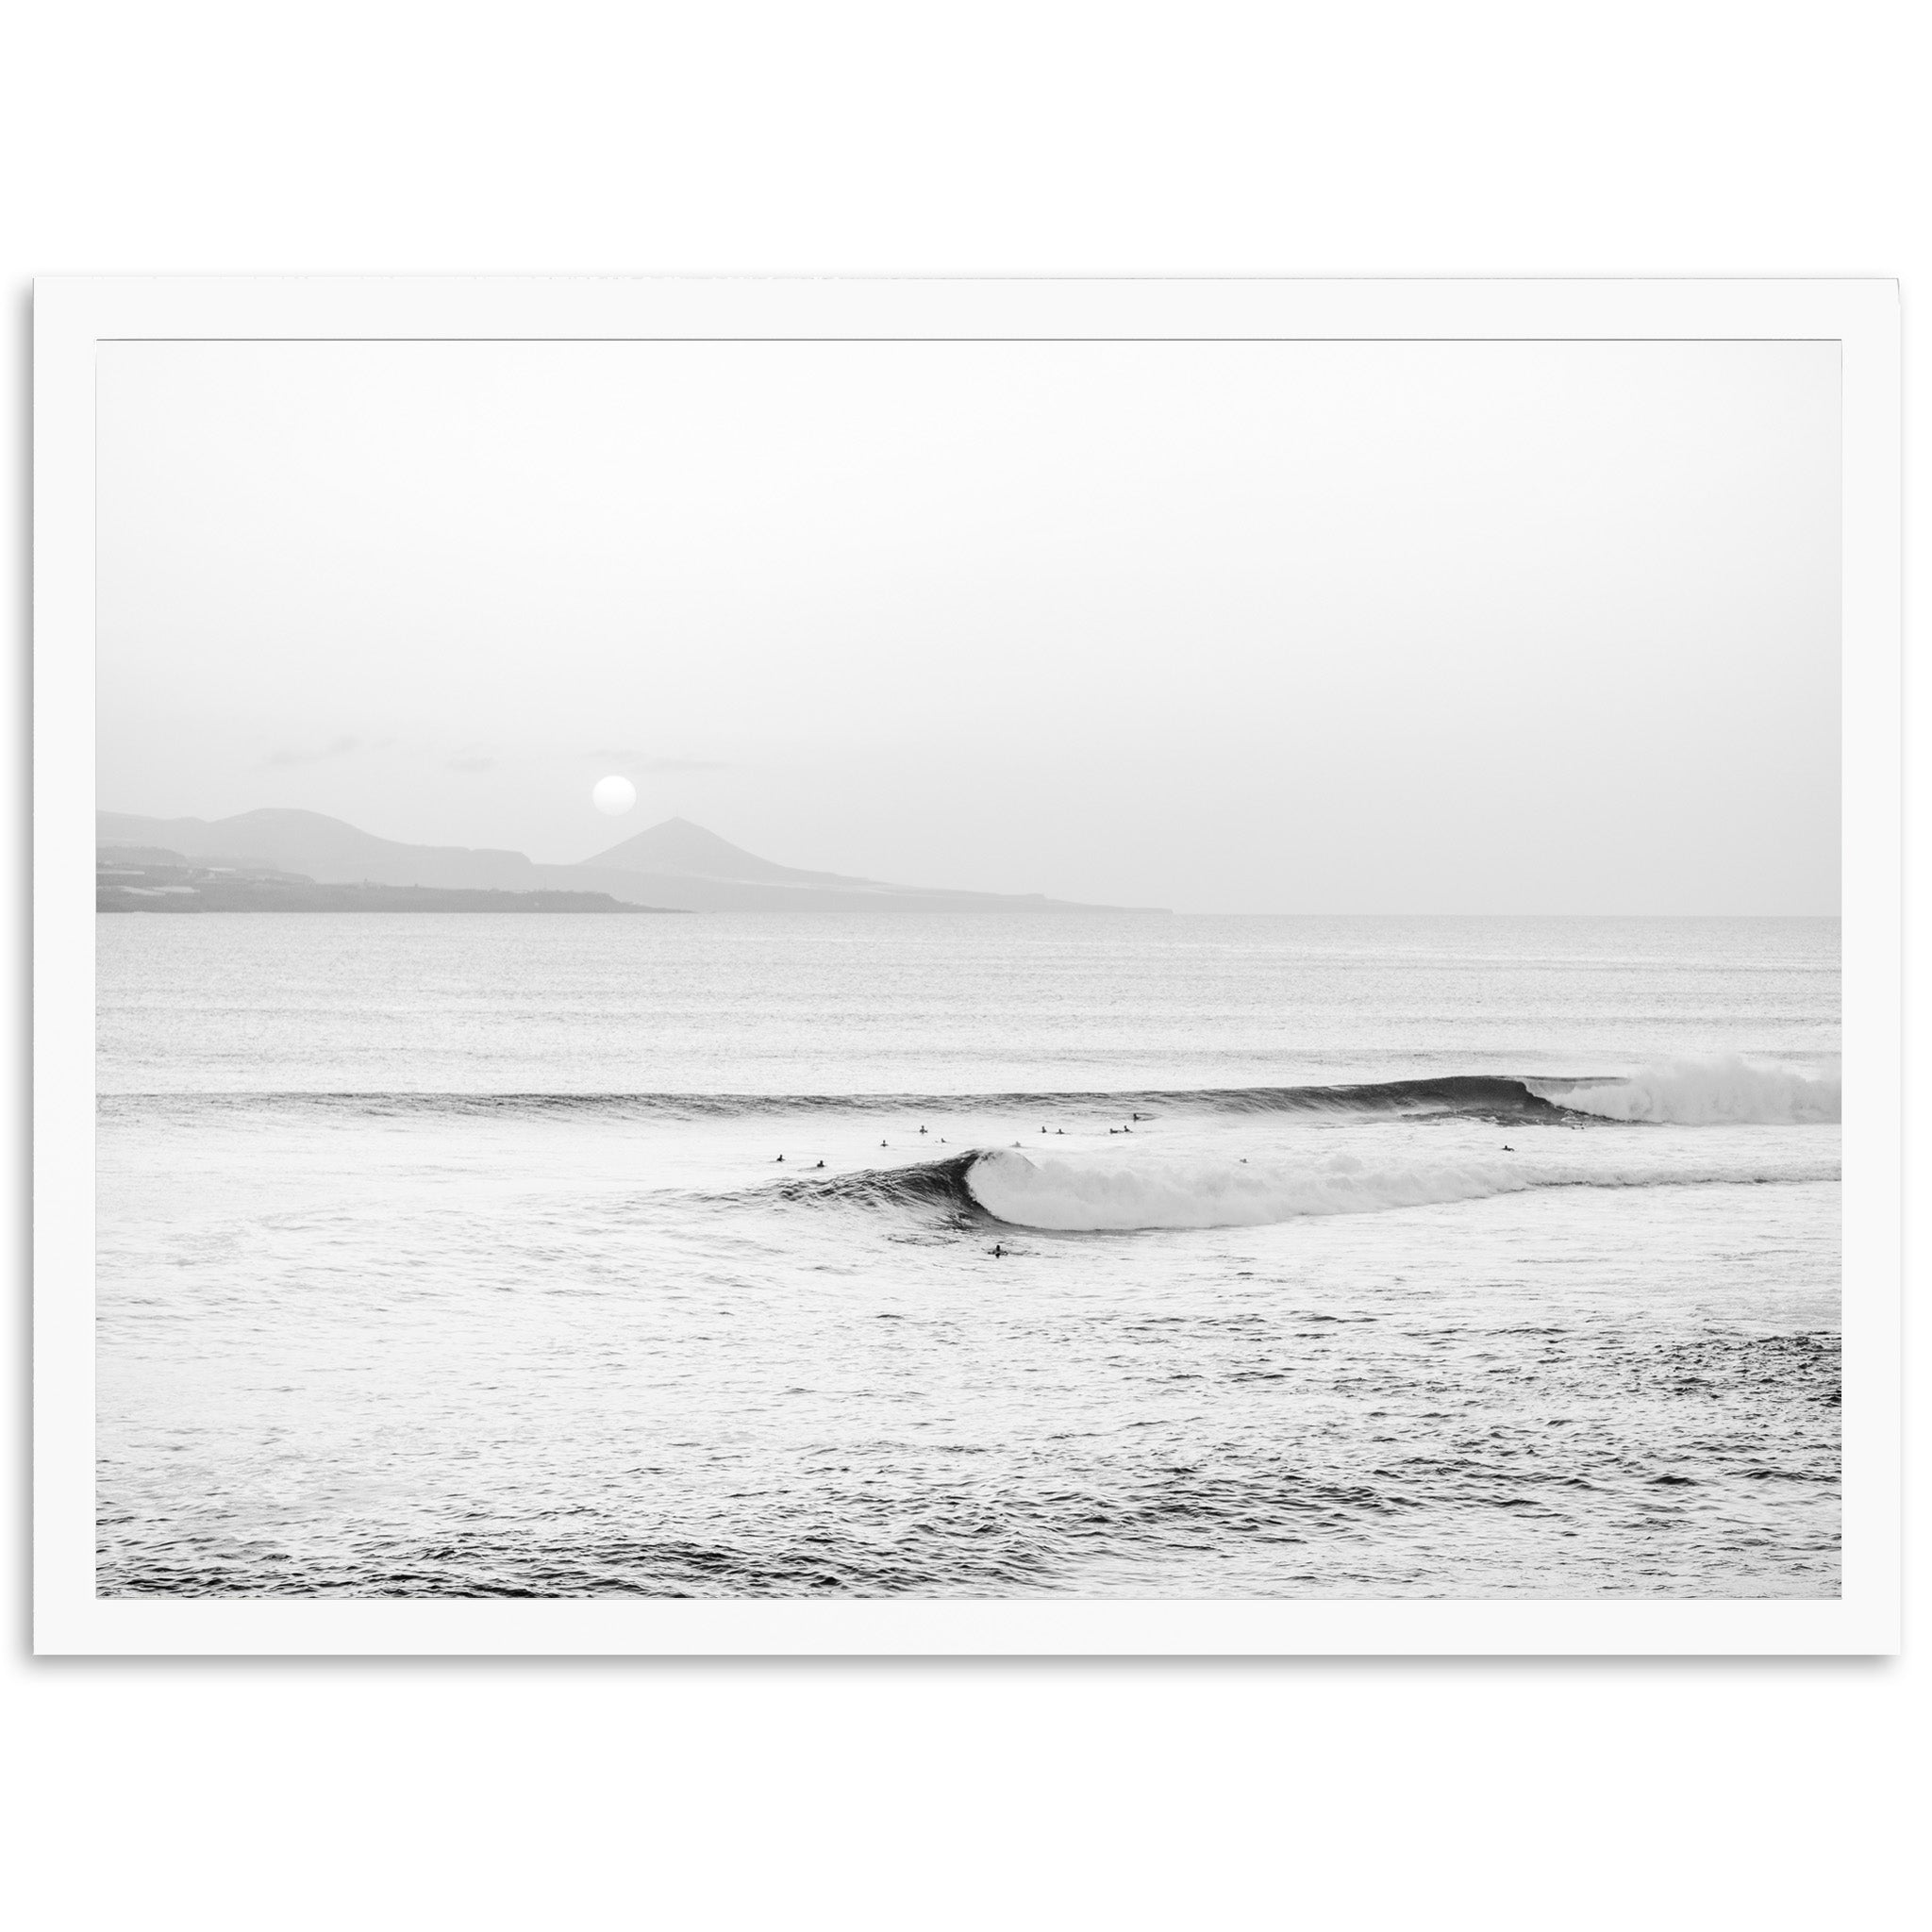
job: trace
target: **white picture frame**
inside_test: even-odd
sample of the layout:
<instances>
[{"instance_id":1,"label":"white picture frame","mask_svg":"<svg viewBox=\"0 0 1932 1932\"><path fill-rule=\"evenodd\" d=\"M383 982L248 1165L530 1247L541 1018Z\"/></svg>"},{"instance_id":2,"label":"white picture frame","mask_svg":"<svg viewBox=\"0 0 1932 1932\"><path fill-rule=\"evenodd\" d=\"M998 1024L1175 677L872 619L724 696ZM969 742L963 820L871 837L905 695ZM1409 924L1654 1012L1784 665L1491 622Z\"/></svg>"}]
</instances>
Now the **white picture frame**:
<instances>
[{"instance_id":1,"label":"white picture frame","mask_svg":"<svg viewBox=\"0 0 1932 1932\"><path fill-rule=\"evenodd\" d=\"M1873 1654L1896 1650L1900 1626L1901 1111L1900 361L1898 289L1885 280L886 280L56 277L36 284L34 326L35 923L34 1648L42 1655L691 1655ZM99 1598L94 1591L94 907L88 897L94 809L95 360L101 343L133 340L748 340L770 339L1563 340L1832 341L1842 368L1843 1033L1843 1592L1829 1601L581 1601Z\"/></svg>"}]
</instances>

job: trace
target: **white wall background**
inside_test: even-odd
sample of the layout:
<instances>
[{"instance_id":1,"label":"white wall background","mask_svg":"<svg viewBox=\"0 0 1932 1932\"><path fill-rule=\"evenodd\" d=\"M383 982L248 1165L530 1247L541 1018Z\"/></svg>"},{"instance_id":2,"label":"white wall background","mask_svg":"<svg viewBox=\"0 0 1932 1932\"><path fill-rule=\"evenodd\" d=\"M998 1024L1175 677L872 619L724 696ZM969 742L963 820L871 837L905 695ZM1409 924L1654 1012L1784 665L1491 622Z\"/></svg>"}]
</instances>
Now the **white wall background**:
<instances>
[{"instance_id":1,"label":"white wall background","mask_svg":"<svg viewBox=\"0 0 1932 1932\"><path fill-rule=\"evenodd\" d=\"M1922 190L1932 170L1913 10L1903 5L1628 0L1612 7L1087 5L629 7L344 4L305 10L183 4L40 7L10 19L0 137L0 234L8 296L5 558L15 639L5 741L24 766L10 789L11 987L25 987L27 276L54 270L1897 274L1907 285L1909 473L1924 421L1910 373L1932 257ZM36 1665L25 1657L25 1302L7 1325L2 1834L7 1907L30 1926L502 1924L1882 1925L1921 1910L1929 1674L1924 1655L1874 1664L539 1667ZM13 1227L24 1230L25 1131L19 1106L7 1111ZM24 1030L15 1024L0 1077L24 1092ZM1924 1497L1924 1431L1916 1432L1908 1495ZM1924 1324L1916 1324L1909 1374L1925 1386ZM1924 522L1908 528L1907 573L1924 560Z\"/></svg>"}]
</instances>

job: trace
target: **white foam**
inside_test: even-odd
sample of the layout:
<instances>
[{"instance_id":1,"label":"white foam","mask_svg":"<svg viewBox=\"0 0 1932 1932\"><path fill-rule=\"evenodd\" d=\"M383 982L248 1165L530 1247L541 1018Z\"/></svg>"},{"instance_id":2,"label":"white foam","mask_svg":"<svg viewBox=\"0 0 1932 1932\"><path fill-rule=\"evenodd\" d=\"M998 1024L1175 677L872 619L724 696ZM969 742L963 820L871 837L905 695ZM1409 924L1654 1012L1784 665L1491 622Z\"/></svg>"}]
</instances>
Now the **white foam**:
<instances>
[{"instance_id":1,"label":"white foam","mask_svg":"<svg viewBox=\"0 0 1932 1932\"><path fill-rule=\"evenodd\" d=\"M1620 1081L1586 1084L1527 1082L1532 1091L1566 1108L1621 1121L1698 1124L1801 1124L1840 1122L1841 1115L1841 1077L1837 1072L1811 1074L1788 1066L1757 1062L1733 1055L1657 1062Z\"/></svg>"},{"instance_id":2,"label":"white foam","mask_svg":"<svg viewBox=\"0 0 1932 1932\"><path fill-rule=\"evenodd\" d=\"M1671 1160L1556 1163L1518 1158L1393 1161L1372 1166L1346 1152L1295 1165L1123 1160L1084 1162L1000 1150L981 1155L966 1175L972 1195L995 1218L1016 1225L1067 1232L1259 1225L1308 1216L1368 1212L1491 1197L1538 1188L1581 1186L1622 1188L1695 1183L1836 1179L1839 1166L1829 1160L1717 1161L1692 1170Z\"/></svg>"}]
</instances>

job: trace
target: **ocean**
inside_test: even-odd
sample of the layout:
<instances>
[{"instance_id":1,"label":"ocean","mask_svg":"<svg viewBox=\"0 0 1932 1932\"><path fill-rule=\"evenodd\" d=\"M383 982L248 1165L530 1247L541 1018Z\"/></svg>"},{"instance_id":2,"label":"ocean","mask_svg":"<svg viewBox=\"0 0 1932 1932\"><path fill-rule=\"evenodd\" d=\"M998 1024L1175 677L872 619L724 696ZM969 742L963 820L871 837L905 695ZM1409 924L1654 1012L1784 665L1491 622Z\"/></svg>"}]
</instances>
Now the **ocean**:
<instances>
[{"instance_id":1,"label":"ocean","mask_svg":"<svg viewBox=\"0 0 1932 1932\"><path fill-rule=\"evenodd\" d=\"M573 916L207 914L98 918L97 1590L105 1595L1828 1598L1840 1591L1840 939L1837 920Z\"/></svg>"}]
</instances>

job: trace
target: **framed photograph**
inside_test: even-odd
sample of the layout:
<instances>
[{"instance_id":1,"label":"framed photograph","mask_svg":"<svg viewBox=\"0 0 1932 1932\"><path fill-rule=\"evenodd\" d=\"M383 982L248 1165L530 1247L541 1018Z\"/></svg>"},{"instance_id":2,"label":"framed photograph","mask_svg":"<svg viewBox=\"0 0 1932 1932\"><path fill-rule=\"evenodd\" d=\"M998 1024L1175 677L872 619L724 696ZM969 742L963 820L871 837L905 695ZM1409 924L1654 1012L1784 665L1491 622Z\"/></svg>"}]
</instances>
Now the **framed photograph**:
<instances>
[{"instance_id":1,"label":"framed photograph","mask_svg":"<svg viewBox=\"0 0 1932 1932\"><path fill-rule=\"evenodd\" d=\"M50 1653L1871 1653L1896 1648L1899 1607L1899 356L1897 289L1883 282L159 279L43 280L35 291L36 927L35 1646Z\"/></svg>"}]
</instances>

